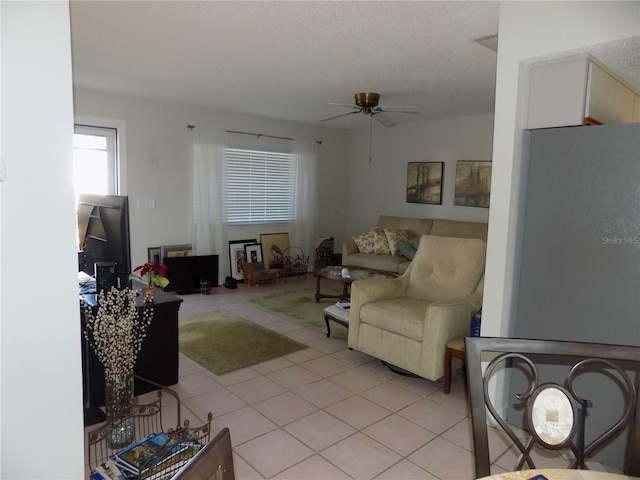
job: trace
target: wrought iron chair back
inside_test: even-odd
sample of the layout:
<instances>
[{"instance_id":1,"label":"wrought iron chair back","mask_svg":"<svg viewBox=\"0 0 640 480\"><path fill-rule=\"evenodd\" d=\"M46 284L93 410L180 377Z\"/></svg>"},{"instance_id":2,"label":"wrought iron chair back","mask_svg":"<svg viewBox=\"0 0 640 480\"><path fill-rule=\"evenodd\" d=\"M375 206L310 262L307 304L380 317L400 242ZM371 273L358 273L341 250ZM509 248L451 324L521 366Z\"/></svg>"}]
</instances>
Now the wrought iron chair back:
<instances>
[{"instance_id":1,"label":"wrought iron chair back","mask_svg":"<svg viewBox=\"0 0 640 480\"><path fill-rule=\"evenodd\" d=\"M491 475L487 423L487 410L520 452L514 470L537 468L533 461L531 453L534 446L551 449L569 448L575 456L568 468L585 468L584 459L590 457L629 426L624 473L640 477L640 401L638 397L640 378L640 347L562 341L477 337L465 337L465 345L469 394L471 408L476 478ZM593 406L590 400L580 396L574 380L587 370L615 378L623 396L624 408L617 421L594 439L585 442L585 423L588 418L588 409ZM526 391L516 394L516 400L524 406L525 425L529 438L525 440L520 439L514 430L497 411L489 395L489 380L498 368L511 368L514 364L527 373L529 385ZM539 369L533 359L540 363L542 358L546 362L555 357L563 357L563 365L567 360L572 364L562 386L556 383L540 383ZM482 361L489 362L483 375ZM483 352L493 353L494 357L483 356Z\"/></svg>"},{"instance_id":2,"label":"wrought iron chair back","mask_svg":"<svg viewBox=\"0 0 640 480\"><path fill-rule=\"evenodd\" d=\"M229 429L225 427L174 476L173 475L172 480L235 480L235 475L232 452L230 433Z\"/></svg>"}]
</instances>

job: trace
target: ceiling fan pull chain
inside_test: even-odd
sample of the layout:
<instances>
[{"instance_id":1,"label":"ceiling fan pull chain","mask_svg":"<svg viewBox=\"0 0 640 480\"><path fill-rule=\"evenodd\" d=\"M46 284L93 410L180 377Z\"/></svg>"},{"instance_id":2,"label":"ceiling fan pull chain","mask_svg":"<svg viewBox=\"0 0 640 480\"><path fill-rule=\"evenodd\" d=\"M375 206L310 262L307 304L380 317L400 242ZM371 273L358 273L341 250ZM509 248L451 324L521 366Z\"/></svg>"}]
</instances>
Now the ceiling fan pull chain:
<instances>
[{"instance_id":1,"label":"ceiling fan pull chain","mask_svg":"<svg viewBox=\"0 0 640 480\"><path fill-rule=\"evenodd\" d=\"M371 164L372 158L371 160L372 154L372 131L373 121L373 117L374 116L370 115L370 129L369 154L369 161Z\"/></svg>"}]
</instances>

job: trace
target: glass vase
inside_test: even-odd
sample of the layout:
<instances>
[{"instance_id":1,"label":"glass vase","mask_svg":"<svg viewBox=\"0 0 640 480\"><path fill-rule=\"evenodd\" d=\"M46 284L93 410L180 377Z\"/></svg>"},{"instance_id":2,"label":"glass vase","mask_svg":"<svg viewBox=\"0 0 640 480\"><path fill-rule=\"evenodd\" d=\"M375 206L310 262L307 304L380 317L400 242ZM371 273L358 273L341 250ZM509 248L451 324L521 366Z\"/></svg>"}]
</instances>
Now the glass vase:
<instances>
[{"instance_id":1,"label":"glass vase","mask_svg":"<svg viewBox=\"0 0 640 480\"><path fill-rule=\"evenodd\" d=\"M106 423L109 430L107 437L108 446L113 449L119 449L132 443L135 438L135 423L133 418L134 378L133 373L127 373L129 374L105 372L105 395Z\"/></svg>"}]
</instances>

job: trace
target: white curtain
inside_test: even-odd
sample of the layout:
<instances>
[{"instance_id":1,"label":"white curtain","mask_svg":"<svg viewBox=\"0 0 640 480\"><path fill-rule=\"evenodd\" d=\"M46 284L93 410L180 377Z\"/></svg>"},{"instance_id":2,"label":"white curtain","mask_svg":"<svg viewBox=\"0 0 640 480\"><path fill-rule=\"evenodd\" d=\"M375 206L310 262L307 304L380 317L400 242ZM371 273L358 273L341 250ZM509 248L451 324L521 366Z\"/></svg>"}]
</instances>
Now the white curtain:
<instances>
[{"instance_id":1,"label":"white curtain","mask_svg":"<svg viewBox=\"0 0 640 480\"><path fill-rule=\"evenodd\" d=\"M289 225L289 245L300 247L311 257L310 265L313 265L314 254L313 245L316 205L316 179L317 157L317 145L315 141L299 140L293 140L293 167L294 199L292 205L292 220Z\"/></svg>"},{"instance_id":2,"label":"white curtain","mask_svg":"<svg viewBox=\"0 0 640 480\"><path fill-rule=\"evenodd\" d=\"M226 245L227 240L225 207L224 180L226 149L226 132L222 131L194 127L191 131L191 151L193 166L193 225L192 246L194 255L208 255L217 254L219 258L219 280L223 280L228 267Z\"/></svg>"}]
</instances>

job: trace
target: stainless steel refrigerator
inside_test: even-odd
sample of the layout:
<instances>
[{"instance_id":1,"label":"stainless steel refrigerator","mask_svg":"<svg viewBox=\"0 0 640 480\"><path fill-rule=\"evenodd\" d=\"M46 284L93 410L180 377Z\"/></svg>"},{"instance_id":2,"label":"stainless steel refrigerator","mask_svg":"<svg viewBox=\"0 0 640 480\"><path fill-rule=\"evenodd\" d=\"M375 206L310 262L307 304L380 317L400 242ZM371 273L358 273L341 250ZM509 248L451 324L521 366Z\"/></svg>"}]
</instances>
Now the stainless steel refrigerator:
<instances>
[{"instance_id":1,"label":"stainless steel refrigerator","mask_svg":"<svg viewBox=\"0 0 640 480\"><path fill-rule=\"evenodd\" d=\"M527 185L515 330L515 337L596 342L640 346L640 123L542 129L525 132L529 145ZM581 391L593 398L595 405L588 420L587 437L594 435L599 426L607 422L622 402L616 395L598 388L586 379ZM600 462L621 466L624 453L624 439L620 438L596 457ZM512 383L512 392L519 387Z\"/></svg>"}]
</instances>

